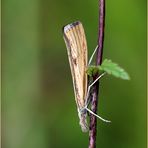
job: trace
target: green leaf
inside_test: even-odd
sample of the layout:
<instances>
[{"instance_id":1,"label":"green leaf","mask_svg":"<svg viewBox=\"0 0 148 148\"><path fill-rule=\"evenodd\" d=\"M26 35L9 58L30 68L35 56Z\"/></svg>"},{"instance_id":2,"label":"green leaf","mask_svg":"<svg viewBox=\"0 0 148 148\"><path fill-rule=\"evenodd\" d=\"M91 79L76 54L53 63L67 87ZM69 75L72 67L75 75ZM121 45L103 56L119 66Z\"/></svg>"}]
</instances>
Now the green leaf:
<instances>
[{"instance_id":1,"label":"green leaf","mask_svg":"<svg viewBox=\"0 0 148 148\"><path fill-rule=\"evenodd\" d=\"M129 80L130 78L128 74L124 69L119 66L118 65L118 64L112 62L111 60L105 59L99 67L99 70L101 70L116 77L126 80Z\"/></svg>"},{"instance_id":2,"label":"green leaf","mask_svg":"<svg viewBox=\"0 0 148 148\"><path fill-rule=\"evenodd\" d=\"M92 76L96 75L99 71L99 67L97 66L89 66L86 71L87 74L92 77Z\"/></svg>"}]
</instances>

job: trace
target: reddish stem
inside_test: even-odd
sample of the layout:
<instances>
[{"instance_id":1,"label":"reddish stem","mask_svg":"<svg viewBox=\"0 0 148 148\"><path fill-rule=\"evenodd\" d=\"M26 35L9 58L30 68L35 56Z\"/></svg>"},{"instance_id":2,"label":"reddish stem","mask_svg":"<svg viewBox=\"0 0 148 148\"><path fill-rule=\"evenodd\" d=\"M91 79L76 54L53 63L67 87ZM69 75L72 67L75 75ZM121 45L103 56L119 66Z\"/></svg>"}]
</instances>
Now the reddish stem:
<instances>
[{"instance_id":1,"label":"reddish stem","mask_svg":"<svg viewBox=\"0 0 148 148\"><path fill-rule=\"evenodd\" d=\"M103 50L104 34L105 18L105 0L99 0L99 23L98 40L98 45L96 61L96 65L100 65L102 61ZM94 115L90 115L90 122L89 139L89 148L96 148L96 141L97 125L97 120L95 116ZM94 90L92 94L91 110L95 113L97 112L98 101L99 91L99 82L95 84L93 88ZM96 75L93 79L95 80L97 76Z\"/></svg>"}]
</instances>

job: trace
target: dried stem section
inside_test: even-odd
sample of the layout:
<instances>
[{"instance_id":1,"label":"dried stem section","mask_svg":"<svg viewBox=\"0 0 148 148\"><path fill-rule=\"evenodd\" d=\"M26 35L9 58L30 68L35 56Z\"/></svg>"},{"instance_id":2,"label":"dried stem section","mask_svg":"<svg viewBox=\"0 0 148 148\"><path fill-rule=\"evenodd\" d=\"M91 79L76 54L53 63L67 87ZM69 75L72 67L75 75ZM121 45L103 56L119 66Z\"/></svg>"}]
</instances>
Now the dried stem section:
<instances>
[{"instance_id":1,"label":"dried stem section","mask_svg":"<svg viewBox=\"0 0 148 148\"><path fill-rule=\"evenodd\" d=\"M104 34L105 18L105 0L99 0L99 21L98 25L99 23L98 39L98 45L96 61L96 65L100 65L102 61L103 50ZM89 139L89 148L96 148L96 141L97 125L97 120L95 116L94 115L90 115L90 122ZM95 113L97 112L98 101L99 91L99 82L94 85L94 90L92 94L91 110ZM95 80L97 76L96 75L93 79Z\"/></svg>"}]
</instances>

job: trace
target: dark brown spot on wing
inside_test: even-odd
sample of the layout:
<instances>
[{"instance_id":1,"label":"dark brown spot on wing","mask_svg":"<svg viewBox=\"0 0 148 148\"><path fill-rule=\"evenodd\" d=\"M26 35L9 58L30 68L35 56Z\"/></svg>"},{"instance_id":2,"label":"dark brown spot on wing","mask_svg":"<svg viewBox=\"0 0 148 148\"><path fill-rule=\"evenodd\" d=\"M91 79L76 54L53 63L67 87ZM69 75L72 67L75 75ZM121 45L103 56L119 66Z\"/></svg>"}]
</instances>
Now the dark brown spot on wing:
<instances>
[{"instance_id":1,"label":"dark brown spot on wing","mask_svg":"<svg viewBox=\"0 0 148 148\"><path fill-rule=\"evenodd\" d=\"M74 64L77 65L77 63L76 59L73 59Z\"/></svg>"}]
</instances>

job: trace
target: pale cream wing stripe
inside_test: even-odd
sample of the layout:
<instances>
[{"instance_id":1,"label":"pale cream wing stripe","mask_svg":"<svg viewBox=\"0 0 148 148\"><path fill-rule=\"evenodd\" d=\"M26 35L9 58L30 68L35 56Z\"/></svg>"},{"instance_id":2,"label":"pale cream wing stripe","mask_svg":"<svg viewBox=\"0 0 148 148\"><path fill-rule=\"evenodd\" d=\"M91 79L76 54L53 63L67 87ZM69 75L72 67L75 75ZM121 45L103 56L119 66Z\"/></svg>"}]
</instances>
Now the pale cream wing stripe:
<instances>
[{"instance_id":1,"label":"pale cream wing stripe","mask_svg":"<svg viewBox=\"0 0 148 148\"><path fill-rule=\"evenodd\" d=\"M81 22L75 22L73 23L68 25L64 27L64 36L65 42L67 46L68 56L69 59L72 76L74 89L75 93L75 99L79 109L82 109L85 105L85 99L87 91L87 76L86 72L87 62L87 45L84 30L82 25Z\"/></svg>"}]
</instances>

